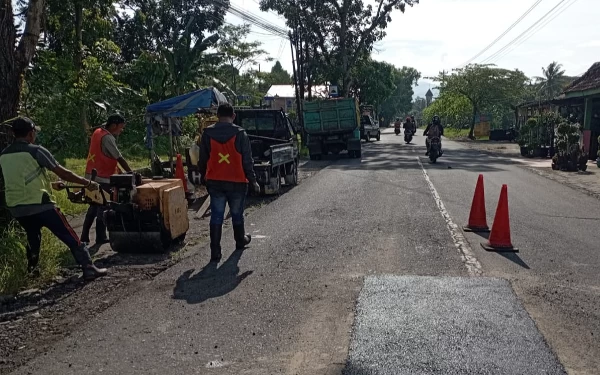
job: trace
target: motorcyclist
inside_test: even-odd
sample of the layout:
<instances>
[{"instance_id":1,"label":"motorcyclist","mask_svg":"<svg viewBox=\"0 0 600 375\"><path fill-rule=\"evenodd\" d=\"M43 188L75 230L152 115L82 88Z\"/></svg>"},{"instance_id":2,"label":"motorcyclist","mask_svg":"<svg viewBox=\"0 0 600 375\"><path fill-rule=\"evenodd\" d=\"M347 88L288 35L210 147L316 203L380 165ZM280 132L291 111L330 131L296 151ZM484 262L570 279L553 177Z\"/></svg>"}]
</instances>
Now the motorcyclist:
<instances>
[{"instance_id":1,"label":"motorcyclist","mask_svg":"<svg viewBox=\"0 0 600 375\"><path fill-rule=\"evenodd\" d=\"M413 125L413 133L416 134L417 126L416 121L414 115L410 115L411 121Z\"/></svg>"},{"instance_id":2,"label":"motorcyclist","mask_svg":"<svg viewBox=\"0 0 600 375\"><path fill-rule=\"evenodd\" d=\"M401 127L402 123L400 119L400 118L397 117L395 122L394 125L396 135L398 135L400 132Z\"/></svg>"},{"instance_id":3,"label":"motorcyclist","mask_svg":"<svg viewBox=\"0 0 600 375\"><path fill-rule=\"evenodd\" d=\"M431 139L435 137L440 137L440 143L441 141L441 136L443 136L444 132L439 116L435 115L432 119L432 121L426 128L424 132L424 136L427 136L426 141L426 145L427 149L426 156L430 155L429 154Z\"/></svg>"},{"instance_id":4,"label":"motorcyclist","mask_svg":"<svg viewBox=\"0 0 600 375\"><path fill-rule=\"evenodd\" d=\"M405 131L406 133L406 130L412 131L414 134L414 126L411 118L407 116L404 123L403 128Z\"/></svg>"}]
</instances>

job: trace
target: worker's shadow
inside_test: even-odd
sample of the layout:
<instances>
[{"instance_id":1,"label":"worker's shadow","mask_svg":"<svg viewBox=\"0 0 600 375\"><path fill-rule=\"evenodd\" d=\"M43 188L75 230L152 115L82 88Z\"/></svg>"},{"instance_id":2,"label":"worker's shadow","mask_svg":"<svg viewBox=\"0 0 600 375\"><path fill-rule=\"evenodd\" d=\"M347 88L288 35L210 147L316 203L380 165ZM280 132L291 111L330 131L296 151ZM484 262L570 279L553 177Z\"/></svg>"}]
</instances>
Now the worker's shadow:
<instances>
[{"instance_id":1,"label":"worker's shadow","mask_svg":"<svg viewBox=\"0 0 600 375\"><path fill-rule=\"evenodd\" d=\"M184 300L191 304L196 304L201 303L209 299L219 297L227 294L235 289L247 277L254 272L249 270L239 275L239 271L238 263L244 250L236 250L230 256L221 266L217 268L217 262L211 262L204 267L201 271L192 276L194 269L187 270L179 277L173 291L173 298Z\"/></svg>"}]
</instances>

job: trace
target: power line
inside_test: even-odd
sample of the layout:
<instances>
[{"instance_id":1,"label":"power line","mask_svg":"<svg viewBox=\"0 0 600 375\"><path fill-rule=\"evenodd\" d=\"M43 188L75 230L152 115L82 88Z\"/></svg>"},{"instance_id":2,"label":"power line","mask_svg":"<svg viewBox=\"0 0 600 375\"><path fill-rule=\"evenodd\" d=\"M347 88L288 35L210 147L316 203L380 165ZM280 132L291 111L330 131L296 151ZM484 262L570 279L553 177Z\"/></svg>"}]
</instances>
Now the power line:
<instances>
[{"instance_id":1,"label":"power line","mask_svg":"<svg viewBox=\"0 0 600 375\"><path fill-rule=\"evenodd\" d=\"M503 53L493 59L493 63L500 60L524 43L556 18L563 13L570 7L579 0L567 0L567 2L562 5L552 17L541 24L537 27L528 35L523 39Z\"/></svg>"},{"instance_id":2,"label":"power line","mask_svg":"<svg viewBox=\"0 0 600 375\"><path fill-rule=\"evenodd\" d=\"M527 29L516 37L516 38L512 40L502 48L487 58L483 60L483 64L484 63L488 62L498 56L516 42L541 22L544 20L557 9L560 5L567 0L562 0L539 19L532 25Z\"/></svg>"},{"instance_id":3,"label":"power line","mask_svg":"<svg viewBox=\"0 0 600 375\"><path fill-rule=\"evenodd\" d=\"M476 59L492 47L518 24L534 9L544 0L536 0L536 2L527 10L508 28L499 36L491 43L487 46L481 51L466 62L461 65L462 66L467 65Z\"/></svg>"},{"instance_id":4,"label":"power line","mask_svg":"<svg viewBox=\"0 0 600 375\"><path fill-rule=\"evenodd\" d=\"M242 19L276 36L287 38L288 34L287 30L273 25L268 21L246 10L242 9L230 4L229 5L224 3L220 0L215 0L215 3L221 6L225 11Z\"/></svg>"}]
</instances>

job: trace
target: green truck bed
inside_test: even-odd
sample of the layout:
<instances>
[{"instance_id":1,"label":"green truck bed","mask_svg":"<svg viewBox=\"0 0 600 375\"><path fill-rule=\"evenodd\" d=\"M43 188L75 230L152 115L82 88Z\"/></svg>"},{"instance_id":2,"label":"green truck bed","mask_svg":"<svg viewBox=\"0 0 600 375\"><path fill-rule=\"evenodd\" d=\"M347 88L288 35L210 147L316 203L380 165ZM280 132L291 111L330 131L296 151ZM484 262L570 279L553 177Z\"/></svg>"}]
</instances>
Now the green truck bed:
<instances>
[{"instance_id":1,"label":"green truck bed","mask_svg":"<svg viewBox=\"0 0 600 375\"><path fill-rule=\"evenodd\" d=\"M306 133L312 135L350 133L360 126L360 115L358 101L354 98L341 98L339 99L332 99L320 100L309 102L304 102L304 128Z\"/></svg>"}]
</instances>

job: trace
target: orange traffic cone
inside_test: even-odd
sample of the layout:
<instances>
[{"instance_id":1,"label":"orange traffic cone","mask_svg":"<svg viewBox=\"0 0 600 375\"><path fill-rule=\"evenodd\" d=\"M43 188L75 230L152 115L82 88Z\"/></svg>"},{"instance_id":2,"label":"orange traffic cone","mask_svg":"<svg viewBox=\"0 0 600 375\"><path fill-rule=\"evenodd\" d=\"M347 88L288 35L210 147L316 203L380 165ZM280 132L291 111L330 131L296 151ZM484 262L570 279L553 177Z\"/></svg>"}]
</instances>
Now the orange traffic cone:
<instances>
[{"instance_id":1,"label":"orange traffic cone","mask_svg":"<svg viewBox=\"0 0 600 375\"><path fill-rule=\"evenodd\" d=\"M511 240L507 188L507 184L502 186L500 197L497 208L488 243L482 243L481 245L486 251L509 252L518 252L517 248L513 247Z\"/></svg>"},{"instance_id":2,"label":"orange traffic cone","mask_svg":"<svg viewBox=\"0 0 600 375\"><path fill-rule=\"evenodd\" d=\"M484 190L483 176L481 173L478 178L472 202L472 204L468 221L468 225L463 227L463 230L467 232L489 232L489 228L487 224Z\"/></svg>"},{"instance_id":3,"label":"orange traffic cone","mask_svg":"<svg viewBox=\"0 0 600 375\"><path fill-rule=\"evenodd\" d=\"M184 187L184 191L187 192L187 178L186 178L183 166L182 158L181 154L177 154L175 177L182 180Z\"/></svg>"}]
</instances>

